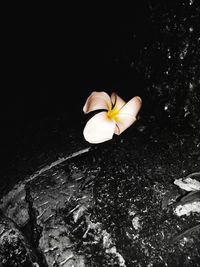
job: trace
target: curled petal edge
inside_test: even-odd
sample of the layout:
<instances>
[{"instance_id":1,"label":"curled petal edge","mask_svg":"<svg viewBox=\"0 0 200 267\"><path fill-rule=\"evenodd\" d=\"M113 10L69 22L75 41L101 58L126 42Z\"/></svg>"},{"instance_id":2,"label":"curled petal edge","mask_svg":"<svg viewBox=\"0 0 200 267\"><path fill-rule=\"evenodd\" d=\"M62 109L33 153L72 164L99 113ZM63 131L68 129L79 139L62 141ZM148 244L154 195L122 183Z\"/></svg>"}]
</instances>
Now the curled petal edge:
<instances>
[{"instance_id":1,"label":"curled petal edge","mask_svg":"<svg viewBox=\"0 0 200 267\"><path fill-rule=\"evenodd\" d=\"M105 109L106 110L112 109L111 108L112 106L110 97L107 93L102 91L103 92L99 92L93 91L87 99L85 104L83 108L83 112L87 114L88 113L92 111Z\"/></svg>"},{"instance_id":2,"label":"curled petal edge","mask_svg":"<svg viewBox=\"0 0 200 267\"><path fill-rule=\"evenodd\" d=\"M119 112L117 119L118 117L118 119L116 123L115 132L115 134L119 135L134 123L136 120L137 115L140 110L142 105L142 101L140 97L138 96L137 96L133 98L124 105Z\"/></svg>"}]
</instances>

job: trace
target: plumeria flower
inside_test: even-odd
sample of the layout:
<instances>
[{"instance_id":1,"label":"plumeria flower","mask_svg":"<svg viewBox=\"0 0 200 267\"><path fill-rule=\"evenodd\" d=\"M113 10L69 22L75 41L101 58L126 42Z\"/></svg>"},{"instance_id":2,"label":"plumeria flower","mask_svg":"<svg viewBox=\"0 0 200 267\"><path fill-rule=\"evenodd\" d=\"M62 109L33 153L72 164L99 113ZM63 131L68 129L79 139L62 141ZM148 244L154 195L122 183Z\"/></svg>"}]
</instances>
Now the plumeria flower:
<instances>
[{"instance_id":1,"label":"plumeria flower","mask_svg":"<svg viewBox=\"0 0 200 267\"><path fill-rule=\"evenodd\" d=\"M115 93L112 93L111 97L105 92L98 92L94 91L87 99L85 104L83 108L84 113L90 113L88 112L99 110L99 112L90 119L88 121L84 129L83 134L85 139L90 143L99 143L107 141L113 138L114 133L115 134L119 135L136 121L136 117L140 109L142 104L142 99L138 96L134 97L129 101L127 103Z\"/></svg>"}]
</instances>

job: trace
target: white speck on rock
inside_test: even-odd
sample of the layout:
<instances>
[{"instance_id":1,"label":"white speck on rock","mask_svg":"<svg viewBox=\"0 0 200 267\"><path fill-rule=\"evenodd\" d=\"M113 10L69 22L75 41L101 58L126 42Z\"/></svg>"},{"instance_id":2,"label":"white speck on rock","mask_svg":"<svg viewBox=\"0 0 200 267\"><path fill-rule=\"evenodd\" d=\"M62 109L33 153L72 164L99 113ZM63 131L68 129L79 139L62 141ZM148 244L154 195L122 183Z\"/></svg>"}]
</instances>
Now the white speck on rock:
<instances>
[{"instance_id":1,"label":"white speck on rock","mask_svg":"<svg viewBox=\"0 0 200 267\"><path fill-rule=\"evenodd\" d=\"M135 216L132 220L132 224L134 229L137 230L140 228L140 221L139 223L140 218L137 216Z\"/></svg>"},{"instance_id":2,"label":"white speck on rock","mask_svg":"<svg viewBox=\"0 0 200 267\"><path fill-rule=\"evenodd\" d=\"M120 267L126 267L125 261L121 254L117 252L116 248L114 245L112 248L106 249L106 253L113 254L118 258L119 264Z\"/></svg>"},{"instance_id":3,"label":"white speck on rock","mask_svg":"<svg viewBox=\"0 0 200 267\"><path fill-rule=\"evenodd\" d=\"M103 239L103 246L104 248L108 248L112 246L113 245L111 237L109 233L106 233L108 232L104 230L102 231Z\"/></svg>"},{"instance_id":4,"label":"white speck on rock","mask_svg":"<svg viewBox=\"0 0 200 267\"><path fill-rule=\"evenodd\" d=\"M164 106L164 110L167 111L169 109L169 105L167 104Z\"/></svg>"},{"instance_id":5,"label":"white speck on rock","mask_svg":"<svg viewBox=\"0 0 200 267\"><path fill-rule=\"evenodd\" d=\"M111 254L113 254L118 260L119 266L122 267L126 267L125 261L121 254L118 252L117 251L116 246L113 245L113 242L110 234L105 230L102 231L103 241L103 248L106 248L106 253Z\"/></svg>"},{"instance_id":6,"label":"white speck on rock","mask_svg":"<svg viewBox=\"0 0 200 267\"><path fill-rule=\"evenodd\" d=\"M194 0L190 0L189 3L189 5L192 5L194 2Z\"/></svg>"},{"instance_id":7,"label":"white speck on rock","mask_svg":"<svg viewBox=\"0 0 200 267\"><path fill-rule=\"evenodd\" d=\"M128 212L130 216L135 216L136 212L134 211L130 211Z\"/></svg>"},{"instance_id":8,"label":"white speck on rock","mask_svg":"<svg viewBox=\"0 0 200 267\"><path fill-rule=\"evenodd\" d=\"M74 222L77 222L80 217L82 217L86 209L86 207L85 206L81 206L80 208L73 213Z\"/></svg>"}]
</instances>

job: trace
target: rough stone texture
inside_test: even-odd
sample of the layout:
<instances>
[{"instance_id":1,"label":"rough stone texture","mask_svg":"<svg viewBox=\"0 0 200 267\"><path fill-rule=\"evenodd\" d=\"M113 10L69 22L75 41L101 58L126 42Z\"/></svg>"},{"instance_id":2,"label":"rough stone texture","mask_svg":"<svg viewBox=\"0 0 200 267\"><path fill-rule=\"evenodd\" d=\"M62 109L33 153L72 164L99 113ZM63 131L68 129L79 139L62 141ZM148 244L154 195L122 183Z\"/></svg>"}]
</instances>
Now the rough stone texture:
<instances>
[{"instance_id":1,"label":"rough stone texture","mask_svg":"<svg viewBox=\"0 0 200 267\"><path fill-rule=\"evenodd\" d=\"M193 197L187 196L187 192L173 183L178 178L196 173L196 178L199 171L200 150L196 144L196 138L182 134L172 133L155 129L153 133L151 127L143 128L140 121L121 137L117 137L105 144L94 146L86 152L66 160L39 174L23 183L19 183L18 190L14 189L4 197L1 208L5 215L20 225L21 229L26 229L25 225L29 224L29 235L27 239L30 247L34 244L32 237L38 227L42 231L36 232L37 249L39 250L49 266L186 266L197 266L200 258L200 228L199 223L200 213L194 210L188 215L175 214L178 205L199 200L199 194ZM19 207L13 203L18 203L22 211L20 220L16 215ZM27 231L23 231L23 235L27 236ZM30 228L30 219L33 223Z\"/></svg>"},{"instance_id":2,"label":"rough stone texture","mask_svg":"<svg viewBox=\"0 0 200 267\"><path fill-rule=\"evenodd\" d=\"M31 247L17 225L11 219L7 218L1 213L0 216L0 265L1 267L6 266L31 266L37 266L35 265L38 261L38 258L34 252L34 248L31 248ZM15 215L13 218L15 219Z\"/></svg>"},{"instance_id":3,"label":"rough stone texture","mask_svg":"<svg viewBox=\"0 0 200 267\"><path fill-rule=\"evenodd\" d=\"M119 52L115 54L116 65L116 69L121 69L125 72L126 82L120 86L130 88L130 97L132 91L141 95L144 100L145 108L142 112L143 116L151 116L162 125L178 125L185 131L186 129L199 131L200 127L200 120L199 118L200 108L200 30L199 26L200 6L198 0L165 1L166 0L156 1L150 0L148 3L149 7L145 24L138 25L135 33L133 30L135 24L127 26L127 33L125 41L121 44Z\"/></svg>"}]
</instances>

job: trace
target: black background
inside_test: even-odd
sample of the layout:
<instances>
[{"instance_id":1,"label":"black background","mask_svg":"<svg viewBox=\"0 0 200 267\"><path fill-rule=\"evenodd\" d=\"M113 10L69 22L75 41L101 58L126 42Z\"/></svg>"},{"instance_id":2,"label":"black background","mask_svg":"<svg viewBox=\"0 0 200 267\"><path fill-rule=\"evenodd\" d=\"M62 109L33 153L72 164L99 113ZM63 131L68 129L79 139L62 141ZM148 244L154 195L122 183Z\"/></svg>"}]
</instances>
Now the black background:
<instances>
[{"instance_id":1,"label":"black background","mask_svg":"<svg viewBox=\"0 0 200 267\"><path fill-rule=\"evenodd\" d=\"M135 55L145 39L148 40L148 5L142 2L133 8L131 20L127 24L121 17L115 18L111 16L109 20L105 20L103 13L101 16L88 18L87 15L79 17L79 14L75 14L69 18L67 14L64 17L62 10L52 13L31 14L27 13L5 22L5 34L4 43L5 47L3 54L5 58L5 62L3 68L3 76L5 82L2 88L1 103L1 112L0 117L3 130L8 132L17 127L24 127L32 121L36 121L46 116L65 114L71 124L82 116L82 107L88 95L94 90L104 91L109 92L116 91L126 99L138 92L132 89L132 84L136 84L135 89L140 82L134 73L130 73L117 62L118 58L122 52L126 54L126 49L132 50ZM129 39L129 44L130 47L126 47L127 39ZM137 42L133 40L137 34ZM127 82L131 78L132 82Z\"/></svg>"},{"instance_id":2,"label":"black background","mask_svg":"<svg viewBox=\"0 0 200 267\"><path fill-rule=\"evenodd\" d=\"M104 91L108 93L116 92L126 101L136 95L142 96L143 90L143 77L139 77L137 73L130 66L132 58L138 55L145 42L152 38L149 26L150 16L148 1L140 1L131 8L128 22L123 19L129 15L121 12L117 13L114 9L110 10L95 7L92 11L85 6L83 10L79 3L74 10L66 6L54 7L49 5L44 8L37 6L29 8L24 6L10 7L4 11L1 36L2 71L0 103L0 148L1 166L0 175L4 181L4 174L11 173L11 177L15 177L20 171L37 166L38 155L44 153L45 157L39 160L46 162L49 150L54 151L52 155L56 155L59 149L68 142L69 133L74 129L84 143L82 131L87 118L82 109L87 98L92 91Z\"/></svg>"}]
</instances>

